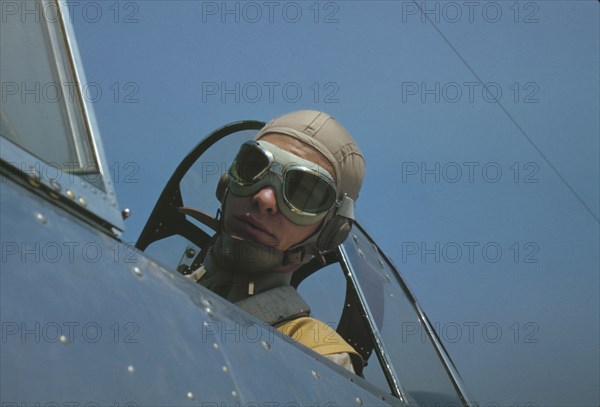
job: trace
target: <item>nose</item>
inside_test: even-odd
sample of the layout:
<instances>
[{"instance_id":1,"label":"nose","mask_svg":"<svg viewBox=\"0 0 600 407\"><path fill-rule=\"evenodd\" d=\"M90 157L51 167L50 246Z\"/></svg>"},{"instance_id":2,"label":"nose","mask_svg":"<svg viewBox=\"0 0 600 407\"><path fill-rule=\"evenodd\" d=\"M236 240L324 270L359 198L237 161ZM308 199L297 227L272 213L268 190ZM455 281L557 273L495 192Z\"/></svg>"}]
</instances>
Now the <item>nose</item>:
<instances>
[{"instance_id":1,"label":"nose","mask_svg":"<svg viewBox=\"0 0 600 407\"><path fill-rule=\"evenodd\" d=\"M268 186L261 189L256 193L252 196L252 202L254 206L258 208L260 212L264 212L268 214L274 215L278 212L276 196L276 193L273 187Z\"/></svg>"}]
</instances>

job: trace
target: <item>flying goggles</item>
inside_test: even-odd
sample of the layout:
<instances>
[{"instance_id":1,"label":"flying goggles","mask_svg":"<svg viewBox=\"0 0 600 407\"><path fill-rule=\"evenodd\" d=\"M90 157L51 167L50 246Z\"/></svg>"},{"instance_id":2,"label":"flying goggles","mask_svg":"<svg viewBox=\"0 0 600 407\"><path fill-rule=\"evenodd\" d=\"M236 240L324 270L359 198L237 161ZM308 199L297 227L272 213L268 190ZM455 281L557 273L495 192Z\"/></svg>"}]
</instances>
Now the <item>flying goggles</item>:
<instances>
[{"instance_id":1,"label":"flying goggles","mask_svg":"<svg viewBox=\"0 0 600 407\"><path fill-rule=\"evenodd\" d=\"M267 186L273 187L276 192L278 209L291 221L300 225L309 225L317 223L324 218L329 210L335 205L337 196L336 185L330 173L322 167L308 160L303 159L268 142L262 140L245 142L241 147L229 170L229 189L235 196L250 196Z\"/></svg>"}]
</instances>

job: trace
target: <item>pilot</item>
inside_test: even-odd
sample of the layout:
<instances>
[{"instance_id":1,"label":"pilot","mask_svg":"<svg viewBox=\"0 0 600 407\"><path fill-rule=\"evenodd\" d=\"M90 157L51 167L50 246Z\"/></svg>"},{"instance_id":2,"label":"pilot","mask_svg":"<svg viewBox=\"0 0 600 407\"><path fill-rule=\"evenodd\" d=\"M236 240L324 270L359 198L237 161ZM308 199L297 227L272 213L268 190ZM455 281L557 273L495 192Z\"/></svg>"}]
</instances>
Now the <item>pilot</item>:
<instances>
[{"instance_id":1,"label":"pilot","mask_svg":"<svg viewBox=\"0 0 600 407\"><path fill-rule=\"evenodd\" d=\"M202 265L190 277L296 340L350 370L360 373L363 363L360 355L331 328L319 320L309 317L310 308L290 284L292 273L308 261L320 261L324 264L324 253L334 249L347 238L354 218L354 206L364 177L365 165L363 157L351 136L335 119L323 112L304 110L282 115L267 123L258 133L255 139L242 145L229 170L220 180L217 195L222 204L218 232L214 237Z\"/></svg>"}]
</instances>

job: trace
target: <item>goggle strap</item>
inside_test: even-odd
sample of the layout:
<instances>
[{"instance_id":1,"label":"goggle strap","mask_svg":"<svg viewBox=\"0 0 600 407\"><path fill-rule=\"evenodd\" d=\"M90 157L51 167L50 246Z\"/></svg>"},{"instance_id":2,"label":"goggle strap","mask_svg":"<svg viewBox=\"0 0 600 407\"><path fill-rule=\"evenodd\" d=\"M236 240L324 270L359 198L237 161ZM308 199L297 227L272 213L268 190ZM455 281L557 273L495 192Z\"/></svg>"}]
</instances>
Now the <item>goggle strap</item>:
<instances>
[{"instance_id":1,"label":"goggle strap","mask_svg":"<svg viewBox=\"0 0 600 407\"><path fill-rule=\"evenodd\" d=\"M340 205L336 212L336 216L341 216L349 219L354 220L354 212L355 204L354 200L345 195L340 203Z\"/></svg>"},{"instance_id":2,"label":"goggle strap","mask_svg":"<svg viewBox=\"0 0 600 407\"><path fill-rule=\"evenodd\" d=\"M296 248L284 251L284 257L283 266L291 263L297 264L298 263L302 263L306 254L306 246L301 246Z\"/></svg>"}]
</instances>

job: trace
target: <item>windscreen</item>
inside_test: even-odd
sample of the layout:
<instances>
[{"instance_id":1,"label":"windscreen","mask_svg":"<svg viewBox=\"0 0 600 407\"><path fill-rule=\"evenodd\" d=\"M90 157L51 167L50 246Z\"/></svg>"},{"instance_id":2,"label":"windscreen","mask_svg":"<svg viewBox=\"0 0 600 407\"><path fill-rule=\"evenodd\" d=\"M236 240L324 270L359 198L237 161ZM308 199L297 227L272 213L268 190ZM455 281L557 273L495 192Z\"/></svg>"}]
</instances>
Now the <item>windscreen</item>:
<instances>
[{"instance_id":1,"label":"windscreen","mask_svg":"<svg viewBox=\"0 0 600 407\"><path fill-rule=\"evenodd\" d=\"M50 5L42 2L27 1L17 3L33 13L39 12L39 18L20 18L5 16L0 27L0 70L2 74L2 98L0 108L0 134L23 149L42 160L47 164L65 171L77 173L97 173L98 166L93 158L91 146L82 114L81 101L81 89L84 85L77 82L72 74L70 59L63 45L63 30L57 14L50 15Z\"/></svg>"},{"instance_id":2,"label":"windscreen","mask_svg":"<svg viewBox=\"0 0 600 407\"><path fill-rule=\"evenodd\" d=\"M455 390L450 378L432 343L427 329L416 311L415 305L405 289L399 281L395 271L379 252L377 247L357 226L352 233L352 237L343 244L351 266L370 311L375 326L381 336L384 350L387 354L398 376L400 387L421 406L459 406L463 405ZM364 376L369 377L370 371L367 365Z\"/></svg>"}]
</instances>

